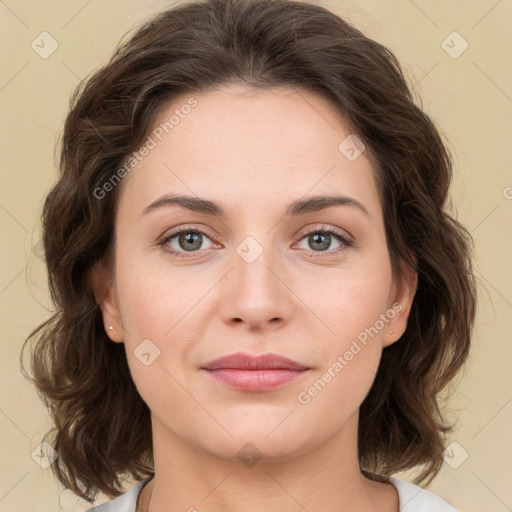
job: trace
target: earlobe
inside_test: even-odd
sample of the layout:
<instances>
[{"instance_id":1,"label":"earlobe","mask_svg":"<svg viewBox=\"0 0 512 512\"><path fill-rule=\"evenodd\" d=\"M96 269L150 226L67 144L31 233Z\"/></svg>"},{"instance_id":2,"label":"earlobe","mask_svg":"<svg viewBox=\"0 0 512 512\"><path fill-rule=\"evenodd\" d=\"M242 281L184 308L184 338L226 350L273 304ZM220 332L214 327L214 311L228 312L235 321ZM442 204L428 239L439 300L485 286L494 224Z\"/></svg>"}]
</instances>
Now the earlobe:
<instances>
[{"instance_id":1,"label":"earlobe","mask_svg":"<svg viewBox=\"0 0 512 512\"><path fill-rule=\"evenodd\" d=\"M408 319L416 292L417 288L418 280L417 272L409 266L404 273L400 283L396 288L391 307L388 311L391 313L391 308L394 313L392 318L388 324L385 332L383 336L383 347L389 346L400 339L406 329Z\"/></svg>"},{"instance_id":2,"label":"earlobe","mask_svg":"<svg viewBox=\"0 0 512 512\"><path fill-rule=\"evenodd\" d=\"M117 343L121 343L125 340L122 334L122 329L120 325L116 328L116 326L114 325L107 325L106 330L107 334L111 340ZM107 315L103 313L104 322Z\"/></svg>"},{"instance_id":3,"label":"earlobe","mask_svg":"<svg viewBox=\"0 0 512 512\"><path fill-rule=\"evenodd\" d=\"M104 326L107 334L112 341L117 342L123 342L124 338L120 315L117 303L115 288L110 272L100 264L96 264L89 272L88 280L102 314Z\"/></svg>"}]
</instances>

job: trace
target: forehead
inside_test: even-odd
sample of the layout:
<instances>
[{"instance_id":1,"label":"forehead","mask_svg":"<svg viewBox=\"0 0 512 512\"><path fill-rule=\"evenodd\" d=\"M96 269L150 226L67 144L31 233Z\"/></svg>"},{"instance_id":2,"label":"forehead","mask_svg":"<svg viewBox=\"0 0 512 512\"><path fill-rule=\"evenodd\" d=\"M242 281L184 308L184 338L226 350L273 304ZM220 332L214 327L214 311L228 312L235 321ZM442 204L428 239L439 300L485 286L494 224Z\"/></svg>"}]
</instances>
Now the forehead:
<instances>
[{"instance_id":1,"label":"forehead","mask_svg":"<svg viewBox=\"0 0 512 512\"><path fill-rule=\"evenodd\" d=\"M256 207L269 206L269 196L275 203L295 201L299 196L337 192L352 196L365 204L376 215L379 208L373 169L364 151L355 159L347 157L346 148L354 142L353 134L332 103L324 98L306 91L283 88L257 90L244 86L232 85L206 92L184 95L163 107L156 119L150 133L152 147L133 169L123 186L121 202L142 208L166 192L181 193L211 198L231 209L252 204Z\"/></svg>"}]
</instances>

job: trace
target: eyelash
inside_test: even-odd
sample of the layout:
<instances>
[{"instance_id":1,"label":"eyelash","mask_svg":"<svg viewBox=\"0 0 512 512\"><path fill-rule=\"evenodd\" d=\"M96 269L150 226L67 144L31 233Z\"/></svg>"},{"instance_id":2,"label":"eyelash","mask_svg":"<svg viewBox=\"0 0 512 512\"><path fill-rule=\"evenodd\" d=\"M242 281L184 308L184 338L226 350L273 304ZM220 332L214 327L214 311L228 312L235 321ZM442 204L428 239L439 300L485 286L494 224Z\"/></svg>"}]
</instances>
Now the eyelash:
<instances>
[{"instance_id":1,"label":"eyelash","mask_svg":"<svg viewBox=\"0 0 512 512\"><path fill-rule=\"evenodd\" d=\"M338 249L323 251L308 251L315 257L322 256L325 254L332 256L334 254L338 254L343 252L354 245L352 240L348 238L345 234L333 228L327 227L323 227L304 232L299 240L300 241L313 234L329 234L342 244ZM174 256L181 258L189 258L202 251L190 251L190 256L186 256L186 251L177 251L168 247L167 244L173 239L183 233L197 233L207 237L208 238L213 238L209 233L197 228L187 227L171 233L158 242L158 245L163 247L167 252Z\"/></svg>"}]
</instances>

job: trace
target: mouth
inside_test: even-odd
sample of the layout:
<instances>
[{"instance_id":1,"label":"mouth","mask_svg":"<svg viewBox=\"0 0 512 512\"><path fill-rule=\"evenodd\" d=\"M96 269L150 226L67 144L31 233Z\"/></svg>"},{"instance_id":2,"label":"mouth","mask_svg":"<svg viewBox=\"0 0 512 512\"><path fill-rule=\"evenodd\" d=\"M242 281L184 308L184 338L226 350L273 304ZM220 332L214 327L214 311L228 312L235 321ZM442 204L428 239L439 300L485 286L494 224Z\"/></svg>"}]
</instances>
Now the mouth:
<instances>
[{"instance_id":1,"label":"mouth","mask_svg":"<svg viewBox=\"0 0 512 512\"><path fill-rule=\"evenodd\" d=\"M263 392L279 388L296 380L308 372L310 368L290 359L274 354L267 354L259 356L253 356L241 353L236 353L214 360L200 368L207 372L210 377L228 387L247 392Z\"/></svg>"}]
</instances>

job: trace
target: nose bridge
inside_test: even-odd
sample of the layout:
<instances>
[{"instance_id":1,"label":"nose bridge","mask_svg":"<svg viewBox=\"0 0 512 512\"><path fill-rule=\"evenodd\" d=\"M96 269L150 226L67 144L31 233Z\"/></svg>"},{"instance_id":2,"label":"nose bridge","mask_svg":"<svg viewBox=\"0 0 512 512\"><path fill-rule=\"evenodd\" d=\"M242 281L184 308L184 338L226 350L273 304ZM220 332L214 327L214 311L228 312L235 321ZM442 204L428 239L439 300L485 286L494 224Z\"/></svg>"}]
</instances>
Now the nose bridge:
<instances>
[{"instance_id":1,"label":"nose bridge","mask_svg":"<svg viewBox=\"0 0 512 512\"><path fill-rule=\"evenodd\" d=\"M277 248L271 246L273 237L266 237L264 244L252 236L247 236L236 248L233 257L233 268L228 277L229 286L221 307L222 315L227 322L245 322L253 326L262 325L272 320L280 319L286 320L291 312L290 293L279 274L282 267L276 256Z\"/></svg>"}]
</instances>

